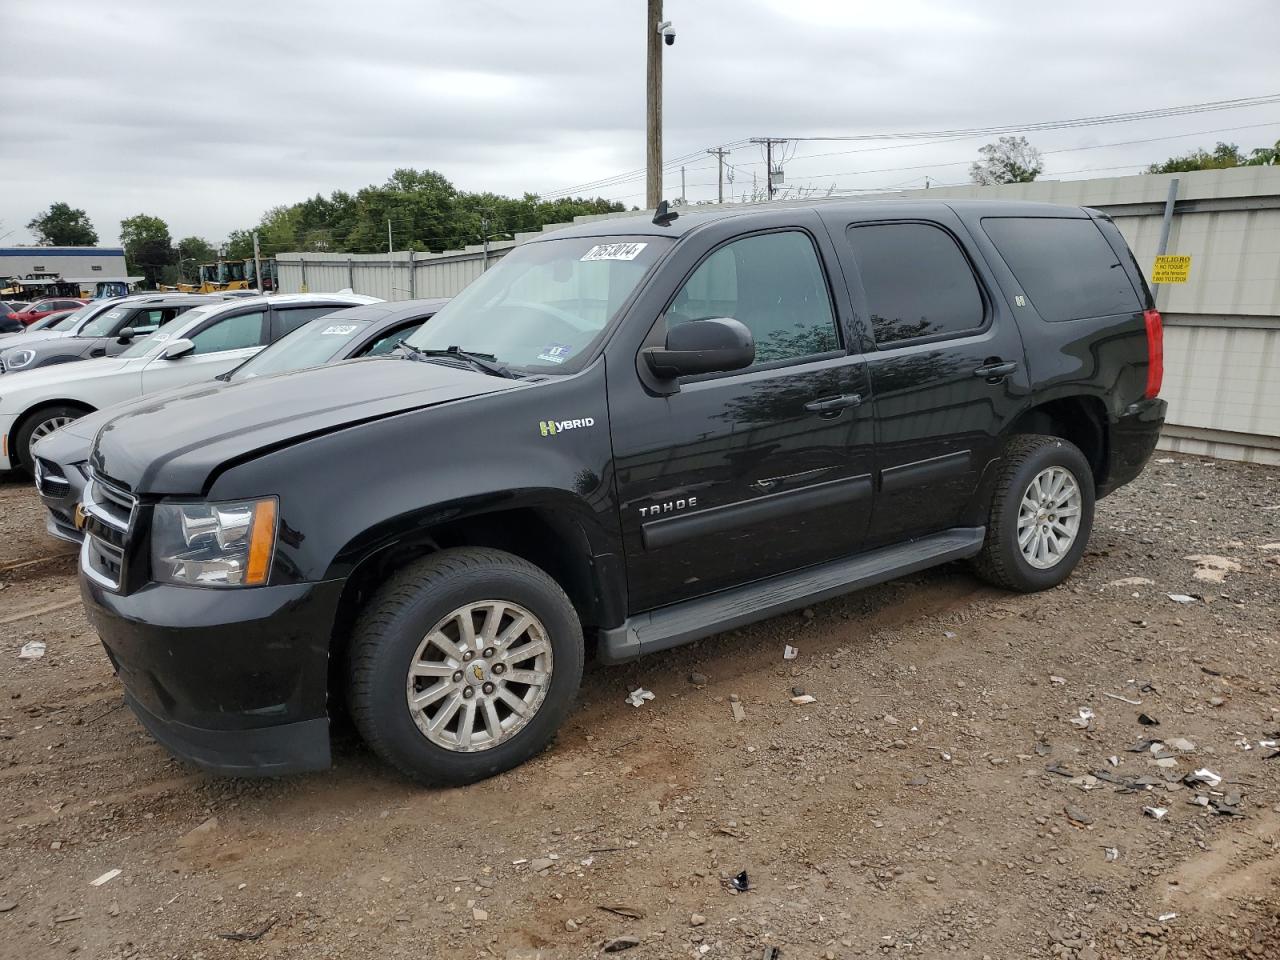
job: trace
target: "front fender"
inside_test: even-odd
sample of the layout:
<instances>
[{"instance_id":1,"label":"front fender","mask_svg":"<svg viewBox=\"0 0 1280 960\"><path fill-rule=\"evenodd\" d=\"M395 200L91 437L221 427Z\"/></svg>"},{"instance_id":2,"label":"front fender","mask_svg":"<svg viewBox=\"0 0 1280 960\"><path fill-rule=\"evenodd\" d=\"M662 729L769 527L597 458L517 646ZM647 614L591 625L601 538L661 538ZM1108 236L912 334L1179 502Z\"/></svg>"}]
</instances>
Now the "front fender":
<instances>
[{"instance_id":1,"label":"front fender","mask_svg":"<svg viewBox=\"0 0 1280 960\"><path fill-rule=\"evenodd\" d=\"M208 495L214 501L277 495L280 502L280 529L271 582L321 581L346 577L366 556L410 538L426 539L430 528L465 517L533 506L579 525L596 555L621 554L619 520L614 491L603 359L577 375L549 380L526 389L491 394L411 411L308 438L228 468L217 477ZM548 434L539 427L543 421L588 421L592 424Z\"/></svg>"}]
</instances>

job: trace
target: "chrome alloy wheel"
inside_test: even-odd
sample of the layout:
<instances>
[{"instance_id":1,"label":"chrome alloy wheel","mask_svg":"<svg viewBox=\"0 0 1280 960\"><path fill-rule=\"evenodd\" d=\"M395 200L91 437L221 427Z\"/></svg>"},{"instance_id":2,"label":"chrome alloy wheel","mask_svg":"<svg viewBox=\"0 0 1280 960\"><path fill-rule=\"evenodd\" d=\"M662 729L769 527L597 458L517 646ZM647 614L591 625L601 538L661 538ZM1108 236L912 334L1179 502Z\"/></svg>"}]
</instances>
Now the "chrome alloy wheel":
<instances>
[{"instance_id":1,"label":"chrome alloy wheel","mask_svg":"<svg viewBox=\"0 0 1280 960\"><path fill-rule=\"evenodd\" d=\"M1049 569L1058 564L1074 545L1079 531L1082 508L1082 497L1078 482L1072 471L1060 466L1052 466L1038 473L1025 490L1020 503L1017 524L1018 547L1027 562L1037 569Z\"/></svg>"},{"instance_id":2,"label":"chrome alloy wheel","mask_svg":"<svg viewBox=\"0 0 1280 960\"><path fill-rule=\"evenodd\" d=\"M31 441L32 445L57 430L73 422L76 418L64 416L55 416L42 421L36 425L31 434Z\"/></svg>"},{"instance_id":3,"label":"chrome alloy wheel","mask_svg":"<svg viewBox=\"0 0 1280 960\"><path fill-rule=\"evenodd\" d=\"M488 750L512 738L533 719L548 694L553 668L552 648L544 625L532 612L517 604L500 600L485 600L458 607L439 621L420 643L408 669L406 692L409 711L421 733L434 745L457 753Z\"/></svg>"}]
</instances>

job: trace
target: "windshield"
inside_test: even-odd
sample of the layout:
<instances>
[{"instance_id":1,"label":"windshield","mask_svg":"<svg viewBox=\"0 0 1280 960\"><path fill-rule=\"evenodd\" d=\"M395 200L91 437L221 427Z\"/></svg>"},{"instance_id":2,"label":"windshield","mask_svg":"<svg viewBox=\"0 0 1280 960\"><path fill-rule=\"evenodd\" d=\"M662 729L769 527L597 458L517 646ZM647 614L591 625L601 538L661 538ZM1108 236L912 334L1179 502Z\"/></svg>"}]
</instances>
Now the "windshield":
<instances>
[{"instance_id":1,"label":"windshield","mask_svg":"<svg viewBox=\"0 0 1280 960\"><path fill-rule=\"evenodd\" d=\"M226 305L222 303L215 303L191 309L182 314L178 321L172 322L146 337L134 341L130 347L116 356L120 358L132 358L146 355L159 345L172 337L180 337L186 335L179 332L173 332L173 328L180 326L182 330L190 330L194 324Z\"/></svg>"},{"instance_id":2,"label":"windshield","mask_svg":"<svg viewBox=\"0 0 1280 960\"><path fill-rule=\"evenodd\" d=\"M102 337L111 336L119 323L128 316L133 308L121 305L110 309L100 314L83 326L77 335L83 337Z\"/></svg>"},{"instance_id":3,"label":"windshield","mask_svg":"<svg viewBox=\"0 0 1280 960\"><path fill-rule=\"evenodd\" d=\"M572 372L578 370L611 320L651 266L672 244L668 238L648 236L641 237L573 238L531 242L515 249L442 308L433 319L405 341L421 350L444 350L454 345L467 352L492 355L499 362L542 372Z\"/></svg>"},{"instance_id":4,"label":"windshield","mask_svg":"<svg viewBox=\"0 0 1280 960\"><path fill-rule=\"evenodd\" d=\"M68 317L68 321L65 325L65 329L72 329L77 325L102 312L108 309L108 306L100 302L86 305L78 309Z\"/></svg>"},{"instance_id":5,"label":"windshield","mask_svg":"<svg viewBox=\"0 0 1280 960\"><path fill-rule=\"evenodd\" d=\"M235 382L265 375L295 370L328 362L349 346L354 339L367 329L369 322L361 320L338 320L322 317L309 322L239 366L228 379Z\"/></svg>"},{"instance_id":6,"label":"windshield","mask_svg":"<svg viewBox=\"0 0 1280 960\"><path fill-rule=\"evenodd\" d=\"M55 317L52 321L48 323L44 329L55 330L65 330L70 328L75 321L76 316L80 311L75 311L59 317Z\"/></svg>"}]
</instances>

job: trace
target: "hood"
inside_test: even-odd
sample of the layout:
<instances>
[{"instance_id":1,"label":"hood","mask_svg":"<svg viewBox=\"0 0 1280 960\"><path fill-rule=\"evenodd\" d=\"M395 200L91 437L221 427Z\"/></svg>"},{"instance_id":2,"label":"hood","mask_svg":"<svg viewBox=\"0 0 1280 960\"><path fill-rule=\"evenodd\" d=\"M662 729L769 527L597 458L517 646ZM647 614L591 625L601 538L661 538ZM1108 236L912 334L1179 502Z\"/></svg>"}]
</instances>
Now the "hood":
<instances>
[{"instance_id":1,"label":"hood","mask_svg":"<svg viewBox=\"0 0 1280 960\"><path fill-rule=\"evenodd\" d=\"M68 334L62 331L38 330L0 336L0 353L41 343L65 338Z\"/></svg>"},{"instance_id":2,"label":"hood","mask_svg":"<svg viewBox=\"0 0 1280 960\"><path fill-rule=\"evenodd\" d=\"M55 363L32 369L9 371L0 376L0 412L6 412L6 399L13 398L15 403L20 396L19 391L30 387L42 391L46 388L63 384L69 381L80 381L86 383L95 378L117 374L135 364L145 363L148 358L123 358L101 357L86 363Z\"/></svg>"},{"instance_id":3,"label":"hood","mask_svg":"<svg viewBox=\"0 0 1280 960\"><path fill-rule=\"evenodd\" d=\"M119 415L156 406L169 400L187 396L204 395L212 389L222 388L225 384L215 379L129 400L88 414L59 429L36 443L32 450L36 455L64 466L87 461L95 438L100 429Z\"/></svg>"},{"instance_id":4,"label":"hood","mask_svg":"<svg viewBox=\"0 0 1280 960\"><path fill-rule=\"evenodd\" d=\"M201 385L202 389L149 398L153 400L110 411L114 415L99 431L89 460L95 470L144 494L200 494L223 465L363 422L443 403L524 386L522 382L426 362L377 358L356 360L230 384Z\"/></svg>"}]
</instances>

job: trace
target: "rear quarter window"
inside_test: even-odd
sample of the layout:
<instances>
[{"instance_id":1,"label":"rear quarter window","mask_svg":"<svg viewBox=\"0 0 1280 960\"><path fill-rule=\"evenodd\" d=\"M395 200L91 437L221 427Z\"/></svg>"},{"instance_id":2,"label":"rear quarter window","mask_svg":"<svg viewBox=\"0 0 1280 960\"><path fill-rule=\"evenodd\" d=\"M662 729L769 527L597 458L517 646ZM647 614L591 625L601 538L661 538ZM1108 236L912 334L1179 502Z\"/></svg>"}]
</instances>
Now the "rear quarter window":
<instances>
[{"instance_id":1,"label":"rear quarter window","mask_svg":"<svg viewBox=\"0 0 1280 960\"><path fill-rule=\"evenodd\" d=\"M1022 218L984 218L981 225L1013 273L1023 291L1044 320L1055 322L1139 312L1144 308L1116 253L1093 221L1081 218Z\"/></svg>"}]
</instances>

